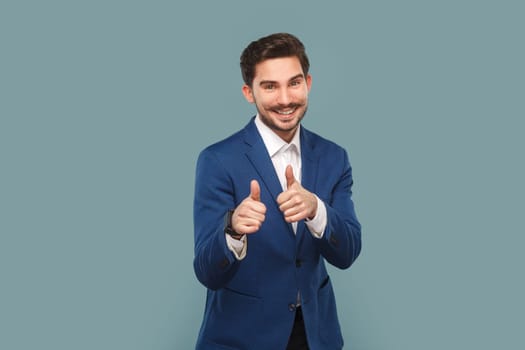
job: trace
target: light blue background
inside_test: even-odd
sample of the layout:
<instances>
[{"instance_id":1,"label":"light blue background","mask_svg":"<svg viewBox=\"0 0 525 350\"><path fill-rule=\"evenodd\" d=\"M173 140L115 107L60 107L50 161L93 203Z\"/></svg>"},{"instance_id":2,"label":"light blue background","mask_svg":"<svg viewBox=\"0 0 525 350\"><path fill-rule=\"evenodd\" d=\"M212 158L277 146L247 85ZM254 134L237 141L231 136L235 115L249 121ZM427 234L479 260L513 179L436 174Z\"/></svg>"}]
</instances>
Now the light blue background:
<instances>
[{"instance_id":1,"label":"light blue background","mask_svg":"<svg viewBox=\"0 0 525 350\"><path fill-rule=\"evenodd\" d=\"M360 350L511 349L524 348L523 209L525 88L524 7L520 1L379 1L319 2L271 0L262 2L236 1L3 1L0 10L0 349L192 349L202 317L205 291L193 275L192 199L195 161L199 150L241 128L255 111L243 100L238 62L241 50L252 40L273 32L289 30L305 42L312 63L313 87L305 126L348 148L354 170L354 197L363 229L363 253L353 267L345 272L331 269L347 348Z\"/></svg>"}]
</instances>

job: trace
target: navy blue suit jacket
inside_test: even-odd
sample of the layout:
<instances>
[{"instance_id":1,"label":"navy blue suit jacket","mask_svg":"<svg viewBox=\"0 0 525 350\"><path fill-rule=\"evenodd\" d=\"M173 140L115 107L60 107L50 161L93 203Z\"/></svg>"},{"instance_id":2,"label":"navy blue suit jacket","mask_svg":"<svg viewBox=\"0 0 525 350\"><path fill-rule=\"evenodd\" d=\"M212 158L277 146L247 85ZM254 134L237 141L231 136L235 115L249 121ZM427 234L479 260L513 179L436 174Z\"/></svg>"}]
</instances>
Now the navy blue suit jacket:
<instances>
[{"instance_id":1,"label":"navy blue suit jacket","mask_svg":"<svg viewBox=\"0 0 525 350\"><path fill-rule=\"evenodd\" d=\"M349 268L359 254L361 247L361 227L356 217L351 196L352 179L351 168L346 151L337 145L305 129L301 129L302 187L316 194L325 204L327 211L327 226L321 239L314 238L303 221L299 221L296 234L283 217L276 200L282 189L270 157L252 119L244 129L202 151L197 161L194 206L195 249L194 268L197 278L207 289L207 295L204 316L197 343L197 349L285 349L294 320L296 299L299 290L308 341L311 349L341 349L343 344L332 287L325 265L325 260L341 269ZM247 256L239 262L227 246L224 231L224 218L228 210L234 208L249 195L251 179L259 181L261 192L261 201L267 206L266 219L258 232L247 236Z\"/></svg>"}]
</instances>

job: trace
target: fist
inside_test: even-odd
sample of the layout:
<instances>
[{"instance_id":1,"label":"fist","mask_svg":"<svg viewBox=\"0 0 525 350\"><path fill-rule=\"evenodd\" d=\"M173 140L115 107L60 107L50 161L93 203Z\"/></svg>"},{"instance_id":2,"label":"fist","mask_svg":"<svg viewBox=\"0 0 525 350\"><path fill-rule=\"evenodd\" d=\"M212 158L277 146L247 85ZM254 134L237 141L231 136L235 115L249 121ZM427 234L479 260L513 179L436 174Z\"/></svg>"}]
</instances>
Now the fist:
<instances>
[{"instance_id":1,"label":"fist","mask_svg":"<svg viewBox=\"0 0 525 350\"><path fill-rule=\"evenodd\" d=\"M232 227L237 233L244 234L249 234L257 232L260 228L265 219L266 207L260 200L260 186L256 180L252 180L250 184L250 193L236 208L232 216Z\"/></svg>"},{"instance_id":2,"label":"fist","mask_svg":"<svg viewBox=\"0 0 525 350\"><path fill-rule=\"evenodd\" d=\"M285 175L287 183L287 190L283 192L277 197L277 201L286 221L290 223L297 222L304 219L313 219L317 212L317 199L312 193L303 188L299 182L295 178L292 166L288 165L285 171Z\"/></svg>"}]
</instances>

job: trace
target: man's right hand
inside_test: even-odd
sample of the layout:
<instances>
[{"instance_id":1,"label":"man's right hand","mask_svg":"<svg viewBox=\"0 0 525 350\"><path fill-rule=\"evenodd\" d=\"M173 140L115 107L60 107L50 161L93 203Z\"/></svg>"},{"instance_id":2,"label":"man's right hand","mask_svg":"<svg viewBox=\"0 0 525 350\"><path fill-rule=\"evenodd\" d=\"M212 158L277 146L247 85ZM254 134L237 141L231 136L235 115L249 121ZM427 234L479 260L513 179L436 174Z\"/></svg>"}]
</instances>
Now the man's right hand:
<instances>
[{"instance_id":1,"label":"man's right hand","mask_svg":"<svg viewBox=\"0 0 525 350\"><path fill-rule=\"evenodd\" d=\"M250 184L250 194L236 208L232 216L232 227L234 231L240 234L249 234L257 232L260 228L265 219L266 207L260 200L260 188L258 183L256 180L252 180Z\"/></svg>"}]
</instances>

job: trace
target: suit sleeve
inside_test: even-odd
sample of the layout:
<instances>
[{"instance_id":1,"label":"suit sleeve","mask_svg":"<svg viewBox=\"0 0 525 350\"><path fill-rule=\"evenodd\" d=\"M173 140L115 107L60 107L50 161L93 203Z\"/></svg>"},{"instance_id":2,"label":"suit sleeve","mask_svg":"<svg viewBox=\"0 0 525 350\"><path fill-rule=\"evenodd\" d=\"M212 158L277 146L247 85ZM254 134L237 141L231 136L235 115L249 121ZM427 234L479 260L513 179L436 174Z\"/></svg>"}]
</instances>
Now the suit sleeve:
<instances>
[{"instance_id":1,"label":"suit sleeve","mask_svg":"<svg viewBox=\"0 0 525 350\"><path fill-rule=\"evenodd\" d=\"M194 210L194 271L199 281L208 288L215 290L224 286L235 273L238 267L237 259L228 247L224 231L224 218L228 210L235 207L232 181L221 162L214 153L207 149L200 154L197 163L195 185Z\"/></svg>"},{"instance_id":2,"label":"suit sleeve","mask_svg":"<svg viewBox=\"0 0 525 350\"><path fill-rule=\"evenodd\" d=\"M351 189L353 184L352 175L352 170L349 162L347 153L343 150L342 162L338 164L343 164L341 174L332 191L330 200L325 203L327 214L327 225L323 237L317 241L321 253L328 262L337 267L343 269L349 268L358 256L361 250L361 226L356 216L353 202L351 197L352 193Z\"/></svg>"}]
</instances>

